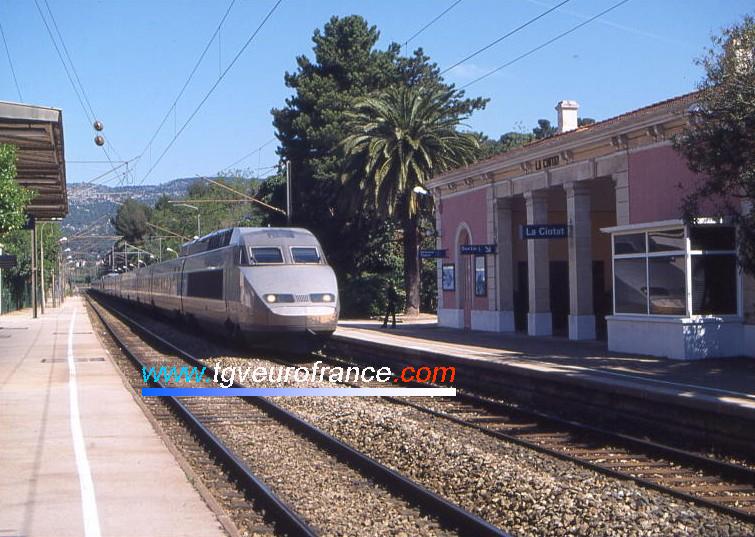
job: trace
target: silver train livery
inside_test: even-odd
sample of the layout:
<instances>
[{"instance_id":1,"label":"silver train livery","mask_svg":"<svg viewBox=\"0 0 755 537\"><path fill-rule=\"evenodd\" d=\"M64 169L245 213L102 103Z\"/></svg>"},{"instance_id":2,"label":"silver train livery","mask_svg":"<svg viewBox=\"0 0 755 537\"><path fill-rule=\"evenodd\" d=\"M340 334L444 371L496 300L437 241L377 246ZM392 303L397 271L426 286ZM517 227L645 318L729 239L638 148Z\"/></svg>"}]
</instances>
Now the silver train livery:
<instances>
[{"instance_id":1,"label":"silver train livery","mask_svg":"<svg viewBox=\"0 0 755 537\"><path fill-rule=\"evenodd\" d=\"M237 227L218 231L182 245L180 257L120 274L110 274L93 283L92 288L96 291L147 307L214 331L262 344L273 343L299 348L304 342L310 345L335 332L339 311L339 298L335 274L327 262L318 241L310 231L298 228L243 228Z\"/></svg>"}]
</instances>

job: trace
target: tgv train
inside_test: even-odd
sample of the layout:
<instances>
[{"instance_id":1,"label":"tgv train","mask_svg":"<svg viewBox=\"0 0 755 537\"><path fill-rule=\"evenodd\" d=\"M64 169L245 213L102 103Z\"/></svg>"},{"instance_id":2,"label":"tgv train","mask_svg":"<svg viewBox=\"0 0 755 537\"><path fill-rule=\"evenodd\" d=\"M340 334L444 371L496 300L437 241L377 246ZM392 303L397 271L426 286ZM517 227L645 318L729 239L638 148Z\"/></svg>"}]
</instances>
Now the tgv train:
<instances>
[{"instance_id":1,"label":"tgv train","mask_svg":"<svg viewBox=\"0 0 755 537\"><path fill-rule=\"evenodd\" d=\"M283 342L287 348L311 347L317 340L332 334L336 328L339 312L339 299L335 273L326 261L319 243L311 232L298 228L236 228L218 231L184 244L178 258L119 274L109 274L91 285L98 292L148 307L206 328L255 343L279 345Z\"/></svg>"}]
</instances>

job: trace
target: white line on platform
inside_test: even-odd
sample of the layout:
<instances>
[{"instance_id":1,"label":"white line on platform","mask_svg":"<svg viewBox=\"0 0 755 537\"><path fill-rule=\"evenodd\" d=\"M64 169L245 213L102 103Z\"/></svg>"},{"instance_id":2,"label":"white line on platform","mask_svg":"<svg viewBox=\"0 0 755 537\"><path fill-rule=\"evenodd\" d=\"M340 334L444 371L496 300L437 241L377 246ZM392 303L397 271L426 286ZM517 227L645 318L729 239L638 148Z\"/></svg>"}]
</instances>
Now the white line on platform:
<instances>
[{"instance_id":1,"label":"white line on platform","mask_svg":"<svg viewBox=\"0 0 755 537\"><path fill-rule=\"evenodd\" d=\"M70 322L68 336L67 358L69 371L69 382L70 422L75 456L80 484L83 518L86 537L100 537L101 533L95 495L94 487L80 420L76 368L73 350L73 333L76 316L76 311L74 307Z\"/></svg>"}]
</instances>

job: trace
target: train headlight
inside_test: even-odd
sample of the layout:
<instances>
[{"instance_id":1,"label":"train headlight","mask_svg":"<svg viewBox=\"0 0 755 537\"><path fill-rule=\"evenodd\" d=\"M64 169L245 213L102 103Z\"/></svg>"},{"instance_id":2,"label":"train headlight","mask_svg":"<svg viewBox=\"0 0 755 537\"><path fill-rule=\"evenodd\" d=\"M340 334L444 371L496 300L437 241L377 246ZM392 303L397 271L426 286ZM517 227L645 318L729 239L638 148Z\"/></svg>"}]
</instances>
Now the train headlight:
<instances>
[{"instance_id":1,"label":"train headlight","mask_svg":"<svg viewBox=\"0 0 755 537\"><path fill-rule=\"evenodd\" d=\"M262 296L268 304L281 303L291 303L295 302L294 295L290 294L266 294Z\"/></svg>"},{"instance_id":2,"label":"train headlight","mask_svg":"<svg viewBox=\"0 0 755 537\"><path fill-rule=\"evenodd\" d=\"M310 298L312 302L321 302L330 303L335 301L335 295L328 293L318 293L316 294L310 294Z\"/></svg>"}]
</instances>

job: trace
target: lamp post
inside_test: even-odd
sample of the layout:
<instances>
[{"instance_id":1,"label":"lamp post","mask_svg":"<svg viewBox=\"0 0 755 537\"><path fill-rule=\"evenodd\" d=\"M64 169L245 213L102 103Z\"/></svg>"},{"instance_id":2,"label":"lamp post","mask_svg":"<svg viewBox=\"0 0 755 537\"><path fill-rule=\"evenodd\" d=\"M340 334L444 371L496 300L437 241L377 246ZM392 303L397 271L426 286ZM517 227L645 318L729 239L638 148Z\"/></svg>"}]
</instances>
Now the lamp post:
<instances>
[{"instance_id":1,"label":"lamp post","mask_svg":"<svg viewBox=\"0 0 755 537\"><path fill-rule=\"evenodd\" d=\"M39 232L40 250L40 270L41 292L41 300L40 304L41 308L41 314L45 315L45 304L46 300L45 291L45 284L44 261L44 244L43 233L44 227L47 222L42 222L40 226Z\"/></svg>"},{"instance_id":2,"label":"lamp post","mask_svg":"<svg viewBox=\"0 0 755 537\"><path fill-rule=\"evenodd\" d=\"M200 209L196 206L184 203L177 203L174 205L181 206L193 209L197 211L197 237L201 237L200 215Z\"/></svg>"},{"instance_id":3,"label":"lamp post","mask_svg":"<svg viewBox=\"0 0 755 537\"><path fill-rule=\"evenodd\" d=\"M57 296L59 305L62 305L63 301L63 284L61 270L62 263L61 262L62 250L62 246L68 241L67 237L63 236L58 241L61 246L58 250L57 262L56 265L57 265L56 269L58 277L57 278L57 286L53 285L54 289L53 291L54 295L54 307L55 305L55 296Z\"/></svg>"},{"instance_id":4,"label":"lamp post","mask_svg":"<svg viewBox=\"0 0 755 537\"><path fill-rule=\"evenodd\" d=\"M60 287L61 305L65 300L66 291L68 284L68 279L70 275L67 271L67 267L63 260L64 254L71 252L70 247L66 247L60 254Z\"/></svg>"},{"instance_id":5,"label":"lamp post","mask_svg":"<svg viewBox=\"0 0 755 537\"><path fill-rule=\"evenodd\" d=\"M293 221L292 196L293 195L291 181L291 162L288 160L286 160L286 213L287 225L290 227Z\"/></svg>"},{"instance_id":6,"label":"lamp post","mask_svg":"<svg viewBox=\"0 0 755 537\"><path fill-rule=\"evenodd\" d=\"M173 248L167 247L166 250L167 251L175 254L176 258L179 257L178 251L177 253Z\"/></svg>"}]
</instances>

